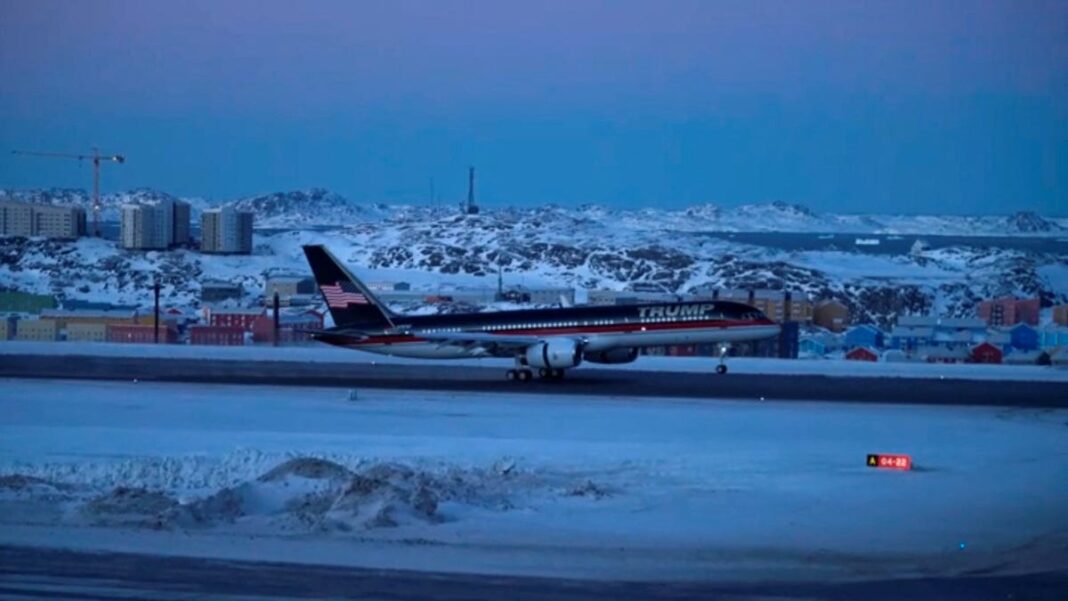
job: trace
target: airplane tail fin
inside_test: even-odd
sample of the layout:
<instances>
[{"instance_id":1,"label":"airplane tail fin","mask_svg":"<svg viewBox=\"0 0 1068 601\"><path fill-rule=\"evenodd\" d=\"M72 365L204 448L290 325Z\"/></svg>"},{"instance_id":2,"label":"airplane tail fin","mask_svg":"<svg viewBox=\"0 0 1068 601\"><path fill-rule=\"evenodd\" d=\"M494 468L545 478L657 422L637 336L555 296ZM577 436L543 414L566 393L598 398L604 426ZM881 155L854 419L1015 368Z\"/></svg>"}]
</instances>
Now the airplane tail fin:
<instances>
[{"instance_id":1,"label":"airplane tail fin","mask_svg":"<svg viewBox=\"0 0 1068 601\"><path fill-rule=\"evenodd\" d=\"M303 249L320 291L336 326L360 325L365 326L392 327L391 312L377 298L322 245L306 245Z\"/></svg>"}]
</instances>

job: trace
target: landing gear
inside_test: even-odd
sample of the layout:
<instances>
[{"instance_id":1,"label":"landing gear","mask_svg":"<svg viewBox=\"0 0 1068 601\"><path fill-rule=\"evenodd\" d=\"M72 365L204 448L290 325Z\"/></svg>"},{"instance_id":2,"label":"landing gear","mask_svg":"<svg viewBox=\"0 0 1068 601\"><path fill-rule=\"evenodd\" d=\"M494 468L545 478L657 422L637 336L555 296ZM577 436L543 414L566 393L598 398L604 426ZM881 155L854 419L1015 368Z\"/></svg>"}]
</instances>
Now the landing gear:
<instances>
[{"instance_id":1,"label":"landing gear","mask_svg":"<svg viewBox=\"0 0 1068 601\"><path fill-rule=\"evenodd\" d=\"M506 379L512 381L530 381L533 377L533 373L528 369L511 369L506 372Z\"/></svg>"},{"instance_id":2,"label":"landing gear","mask_svg":"<svg viewBox=\"0 0 1068 601\"><path fill-rule=\"evenodd\" d=\"M721 375L727 373L728 369L725 361L729 351L729 345L724 343L719 345L719 357L720 361L716 368L716 373Z\"/></svg>"},{"instance_id":3,"label":"landing gear","mask_svg":"<svg viewBox=\"0 0 1068 601\"><path fill-rule=\"evenodd\" d=\"M538 374L543 379L558 380L563 379L565 371L566 370L554 368L540 368Z\"/></svg>"}]
</instances>

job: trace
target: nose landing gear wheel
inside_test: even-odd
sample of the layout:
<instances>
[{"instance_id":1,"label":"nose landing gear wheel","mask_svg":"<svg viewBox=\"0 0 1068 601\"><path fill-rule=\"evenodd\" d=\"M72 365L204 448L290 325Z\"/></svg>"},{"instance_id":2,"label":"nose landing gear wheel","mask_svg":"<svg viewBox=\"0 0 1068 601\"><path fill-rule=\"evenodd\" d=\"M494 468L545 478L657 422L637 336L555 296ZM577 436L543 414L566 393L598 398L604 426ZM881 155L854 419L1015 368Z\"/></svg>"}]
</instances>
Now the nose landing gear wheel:
<instances>
[{"instance_id":1,"label":"nose landing gear wheel","mask_svg":"<svg viewBox=\"0 0 1068 601\"><path fill-rule=\"evenodd\" d=\"M726 374L728 370L726 365L721 364L716 367L716 373L719 374Z\"/></svg>"}]
</instances>

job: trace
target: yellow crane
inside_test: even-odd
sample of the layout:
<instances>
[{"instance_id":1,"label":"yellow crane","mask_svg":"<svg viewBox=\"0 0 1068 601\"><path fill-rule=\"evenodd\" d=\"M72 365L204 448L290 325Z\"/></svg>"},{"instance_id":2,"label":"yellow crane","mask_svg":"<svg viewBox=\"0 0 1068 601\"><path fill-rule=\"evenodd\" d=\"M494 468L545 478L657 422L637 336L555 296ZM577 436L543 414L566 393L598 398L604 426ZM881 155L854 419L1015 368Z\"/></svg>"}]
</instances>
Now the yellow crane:
<instances>
[{"instance_id":1,"label":"yellow crane","mask_svg":"<svg viewBox=\"0 0 1068 601\"><path fill-rule=\"evenodd\" d=\"M21 155L73 159L81 161L87 160L92 162L94 170L93 195L93 221L94 235L100 237L100 229L99 225L101 208L99 189L100 177L100 166L102 162L124 163L126 158L122 155L101 155L99 149L94 147L91 154L79 154L35 151L13 150L12 154Z\"/></svg>"}]
</instances>

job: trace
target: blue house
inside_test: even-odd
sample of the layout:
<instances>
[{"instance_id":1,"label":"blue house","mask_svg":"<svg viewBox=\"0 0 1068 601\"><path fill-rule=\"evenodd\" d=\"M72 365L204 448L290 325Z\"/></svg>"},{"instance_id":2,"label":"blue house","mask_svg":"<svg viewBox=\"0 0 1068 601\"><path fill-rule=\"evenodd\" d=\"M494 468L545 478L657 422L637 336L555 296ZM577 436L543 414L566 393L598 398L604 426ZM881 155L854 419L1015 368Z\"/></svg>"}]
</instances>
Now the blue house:
<instances>
[{"instance_id":1,"label":"blue house","mask_svg":"<svg viewBox=\"0 0 1068 601\"><path fill-rule=\"evenodd\" d=\"M1051 325L1042 329L1040 335L1040 344L1042 348L1047 349L1062 347L1068 347L1068 327Z\"/></svg>"},{"instance_id":2,"label":"blue house","mask_svg":"<svg viewBox=\"0 0 1068 601\"><path fill-rule=\"evenodd\" d=\"M1039 346L1039 338L1038 331L1029 325L1024 323L1020 323L1009 329L1011 346L1016 349L1026 351L1036 350Z\"/></svg>"},{"instance_id":3,"label":"blue house","mask_svg":"<svg viewBox=\"0 0 1068 601\"><path fill-rule=\"evenodd\" d=\"M930 345L934 337L933 329L928 327L916 327L898 326L893 328L890 335L890 348L911 351L921 347Z\"/></svg>"},{"instance_id":4,"label":"blue house","mask_svg":"<svg viewBox=\"0 0 1068 601\"><path fill-rule=\"evenodd\" d=\"M850 349L860 347L868 347L878 349L882 348L884 344L884 335L882 331L872 325L866 324L861 324L849 329L845 334L845 348Z\"/></svg>"}]
</instances>

